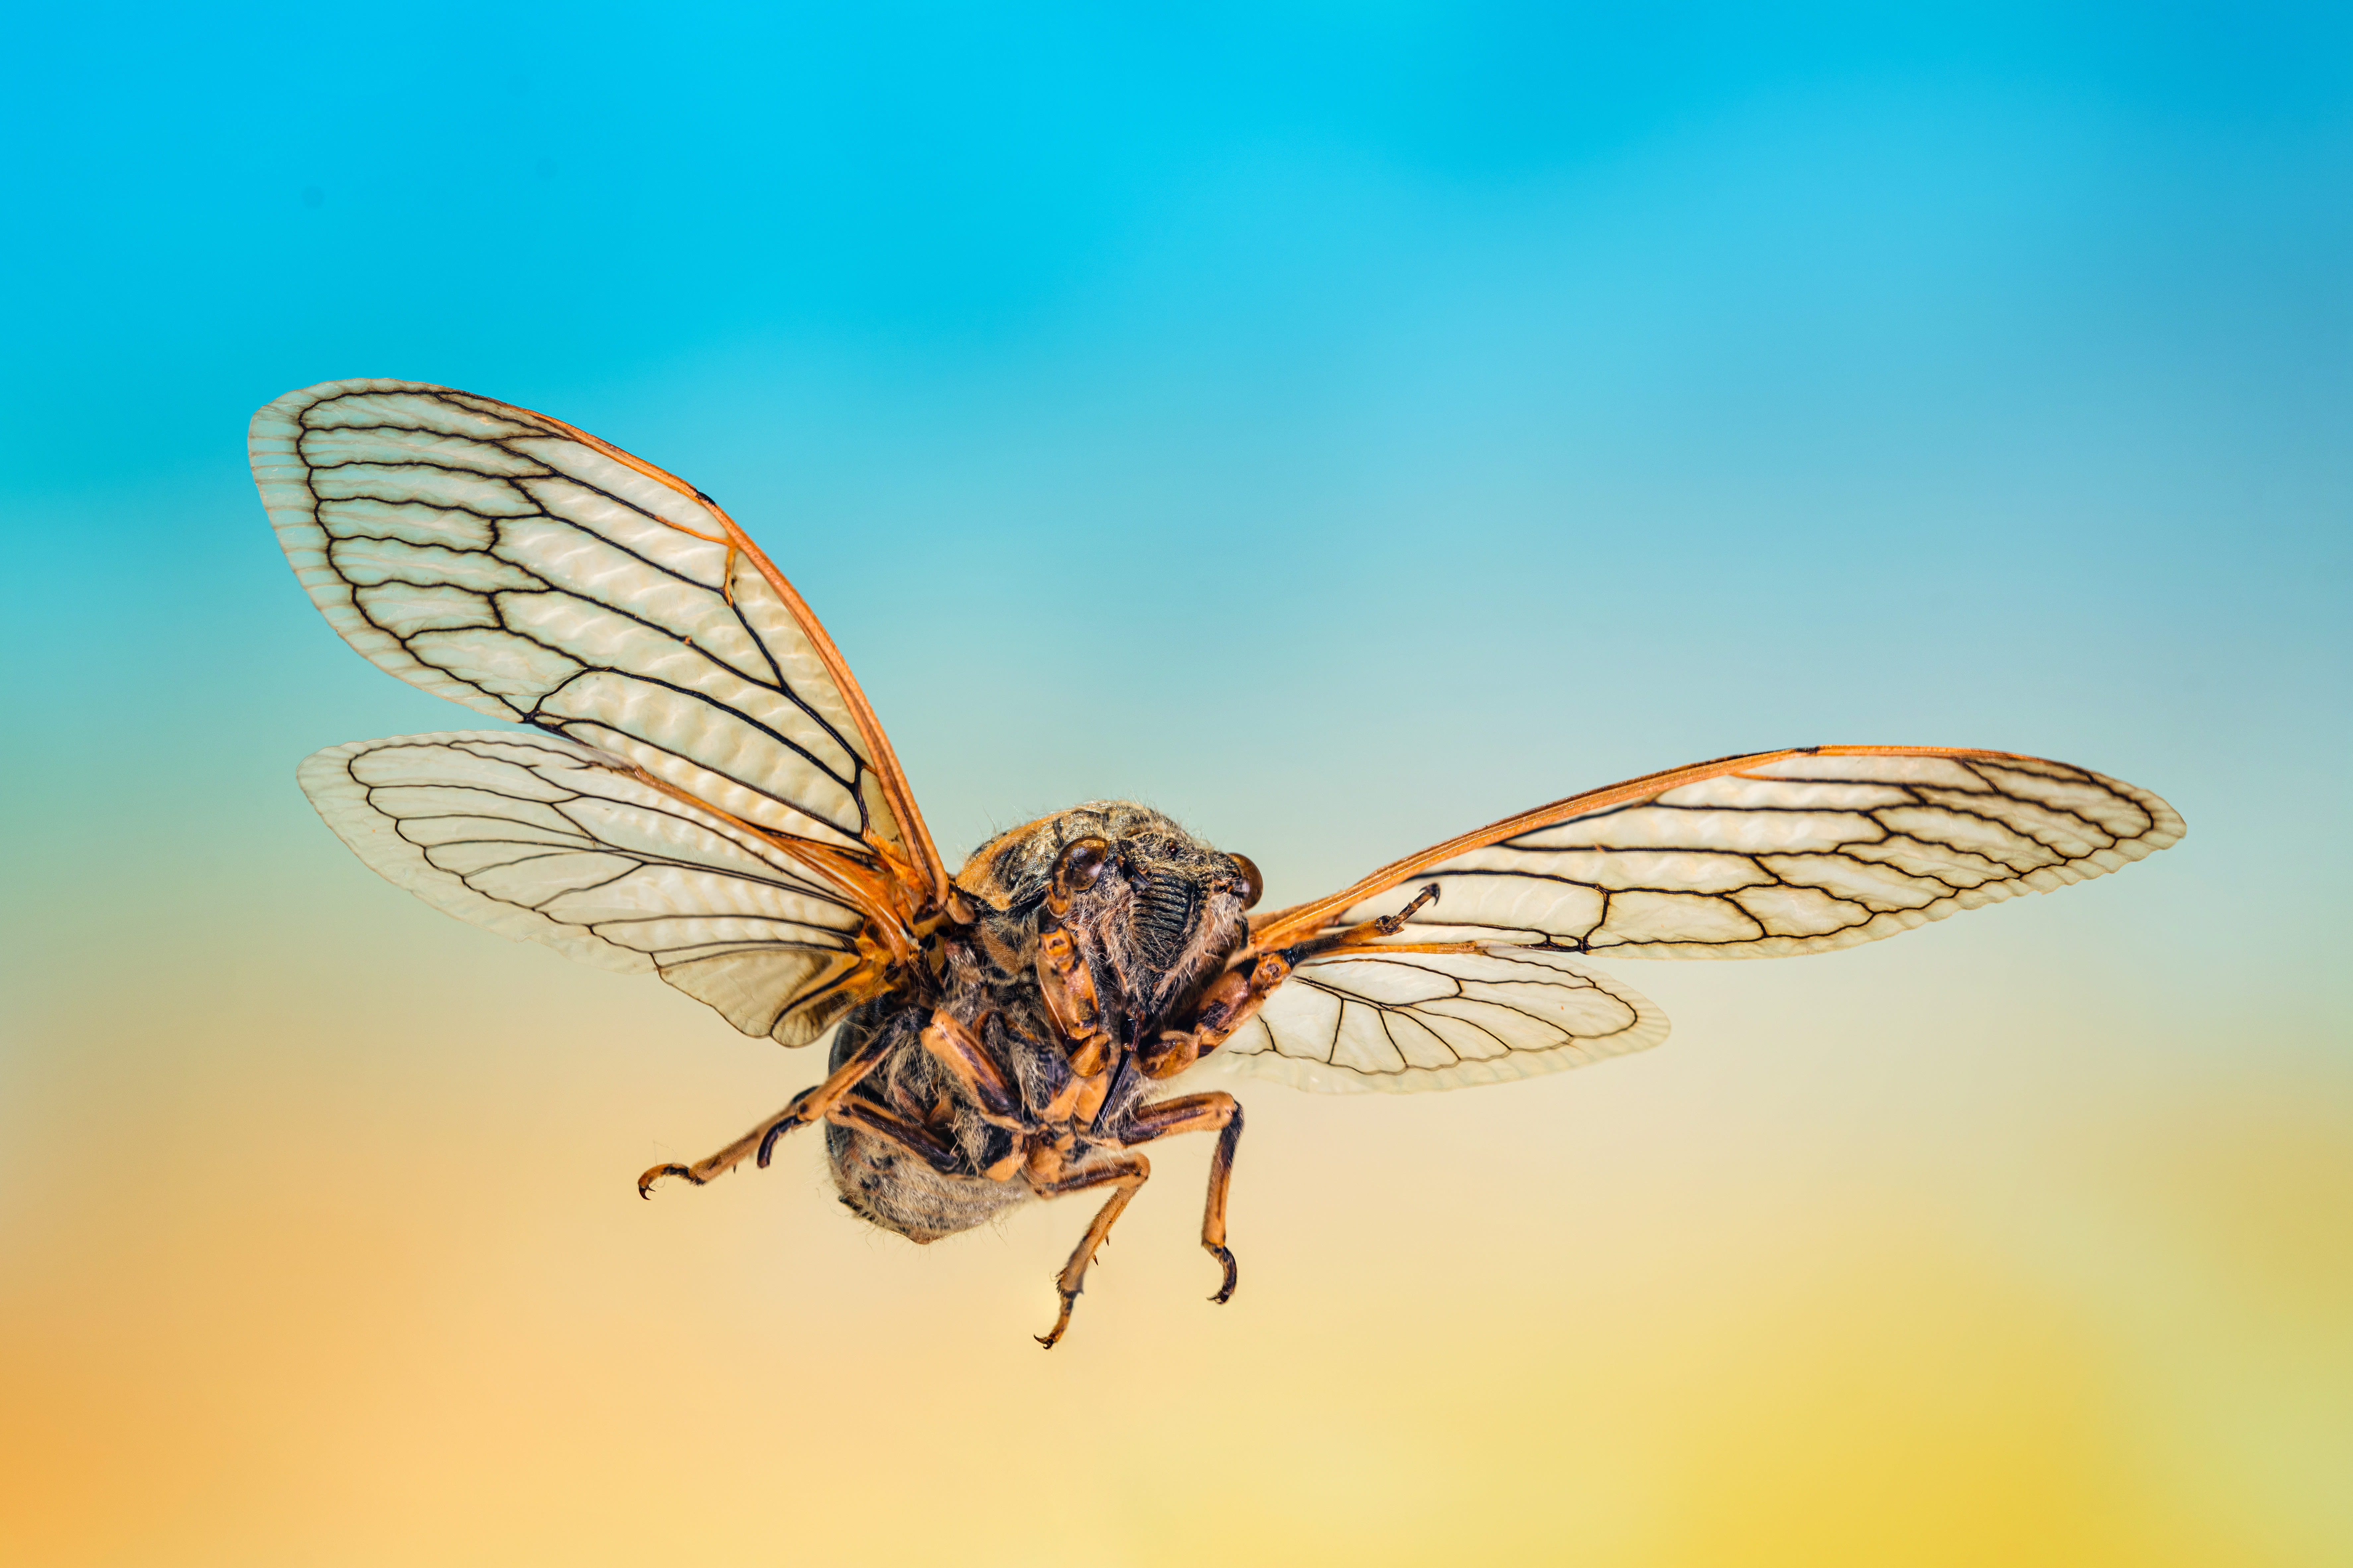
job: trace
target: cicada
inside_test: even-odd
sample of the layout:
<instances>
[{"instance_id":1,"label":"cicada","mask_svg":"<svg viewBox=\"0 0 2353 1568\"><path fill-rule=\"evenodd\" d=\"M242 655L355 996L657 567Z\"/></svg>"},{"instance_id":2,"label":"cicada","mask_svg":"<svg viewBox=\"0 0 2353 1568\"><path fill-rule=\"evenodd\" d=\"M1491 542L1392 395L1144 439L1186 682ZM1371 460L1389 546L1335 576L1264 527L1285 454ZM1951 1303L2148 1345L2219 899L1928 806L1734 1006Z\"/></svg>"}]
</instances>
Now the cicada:
<instances>
[{"instance_id":1,"label":"cicada","mask_svg":"<svg viewBox=\"0 0 2353 1568\"><path fill-rule=\"evenodd\" d=\"M1231 1093L1173 1083L1198 1065L1219 1064L1311 1089L1417 1091L1520 1079L1655 1046L1669 1029L1658 1007L1585 958L1772 957L1851 947L1990 902L2113 871L2179 838L2182 820L2154 794L2061 762L1959 747L1813 746L1725 757L1568 796L1407 856L1314 901L1261 911L1258 867L1139 804L1093 801L998 834L952 871L939 853L882 727L836 647L796 589L728 514L695 487L569 424L487 397L424 384L354 379L287 394L255 416L249 449L261 497L298 578L335 630L379 668L511 726L339 744L304 761L299 781L329 825L370 868L449 914L608 969L654 973L747 1033L795 1047L831 1037L827 1076L709 1158L643 1173L700 1184L818 1124L842 1202L871 1223L919 1243L960 1232L1030 1200L1097 1192L1103 1201L1059 1275L1050 1347L1064 1333L1097 1249L1151 1172L1145 1146L1181 1132L1215 1135L1200 1241L1221 1272L1215 1302L1235 1291L1226 1208L1244 1115Z\"/></svg>"}]
</instances>

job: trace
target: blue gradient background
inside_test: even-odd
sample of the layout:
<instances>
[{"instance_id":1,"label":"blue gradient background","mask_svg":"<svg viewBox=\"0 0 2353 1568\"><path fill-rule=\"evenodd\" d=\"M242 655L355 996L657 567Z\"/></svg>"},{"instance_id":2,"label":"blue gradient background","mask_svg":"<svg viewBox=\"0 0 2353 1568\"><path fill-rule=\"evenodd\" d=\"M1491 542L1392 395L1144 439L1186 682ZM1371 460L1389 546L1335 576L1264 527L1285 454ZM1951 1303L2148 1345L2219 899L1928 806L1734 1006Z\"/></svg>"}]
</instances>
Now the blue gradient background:
<instances>
[{"instance_id":1,"label":"blue gradient background","mask_svg":"<svg viewBox=\"0 0 2353 1568\"><path fill-rule=\"evenodd\" d=\"M2353 1096L2344 897L2353 431L2353 20L2345 8L2251 5L1033 8L62 7L16 16L1 73L5 732L0 1181L0 1556L34 1563L636 1563L656 1558L1138 1564L1184 1562L2327 1564L2353 1553ZM1400 851L1569 790L1730 751L1822 741L1984 744L2062 757L2158 789L2192 825L2184 845L2117 878L1806 963L1623 966L1679 1023L1664 1050L1546 1082L1392 1103L1254 1091L1234 1207L1242 1291L1220 1312L1190 1235L1206 1151L1172 1149L1108 1253L1064 1348L1031 1349L1080 1212L1043 1209L931 1250L864 1233L835 1210L810 1150L763 1175L638 1205L635 1171L722 1142L815 1074L678 995L470 931L369 878L308 812L292 765L329 742L474 723L343 651L285 572L243 468L249 410L291 386L376 374L445 382L548 410L695 479L754 531L826 618L892 731L945 847L1085 796L1140 795L1261 863L1278 900L1316 893Z\"/></svg>"}]
</instances>

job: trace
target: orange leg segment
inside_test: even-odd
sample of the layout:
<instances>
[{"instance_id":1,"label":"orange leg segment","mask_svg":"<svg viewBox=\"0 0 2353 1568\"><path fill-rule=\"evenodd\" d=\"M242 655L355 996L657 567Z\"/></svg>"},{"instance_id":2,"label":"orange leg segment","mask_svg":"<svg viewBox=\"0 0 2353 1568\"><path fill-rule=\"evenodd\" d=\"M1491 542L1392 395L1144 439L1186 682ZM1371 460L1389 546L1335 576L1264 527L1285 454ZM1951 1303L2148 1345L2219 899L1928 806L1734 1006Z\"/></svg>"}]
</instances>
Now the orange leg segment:
<instances>
[{"instance_id":1,"label":"orange leg segment","mask_svg":"<svg viewBox=\"0 0 2353 1568\"><path fill-rule=\"evenodd\" d=\"M763 1169L769 1163L775 1142L786 1131L825 1119L886 1055L896 1037L879 1029L827 1079L797 1095L782 1111L712 1155L691 1164L667 1163L650 1168L638 1179L641 1197L649 1196L653 1184L665 1176L681 1176L700 1186L756 1152L755 1163Z\"/></svg>"},{"instance_id":2,"label":"orange leg segment","mask_svg":"<svg viewBox=\"0 0 2353 1568\"><path fill-rule=\"evenodd\" d=\"M1042 1346L1050 1350L1065 1332L1089 1267L1118 1217L1150 1175L1150 1163L1145 1155L1122 1152L1110 1156L1102 1163L1038 1188L1040 1197L1056 1197L1104 1185L1113 1185L1117 1189L1100 1209L1056 1280L1060 1304L1057 1321L1047 1335L1036 1336Z\"/></svg>"},{"instance_id":3,"label":"orange leg segment","mask_svg":"<svg viewBox=\"0 0 2353 1568\"><path fill-rule=\"evenodd\" d=\"M1230 1299L1237 1283L1237 1265L1226 1244L1226 1207L1235 1157L1243 1124L1242 1109L1231 1095L1220 1091L1178 1097L1142 1107L1130 1115L1121 1135L1124 1148L1115 1154L1051 1180L1039 1181L1037 1173L1059 1163L1049 1160L1033 1170L1032 1182L1041 1197L1054 1197L1108 1184L1118 1187L1095 1217L1056 1281L1062 1303L1055 1326L1039 1342L1051 1349L1066 1331L1089 1268L1117 1218L1150 1175L1149 1161L1133 1146L1179 1133L1215 1131L1219 1134L1212 1158L1201 1234L1202 1245L1224 1269L1220 1289L1209 1300L1221 1304Z\"/></svg>"},{"instance_id":4,"label":"orange leg segment","mask_svg":"<svg viewBox=\"0 0 2353 1568\"><path fill-rule=\"evenodd\" d=\"M1224 1272L1221 1288L1209 1300L1221 1305L1231 1298L1238 1280L1237 1262L1226 1246L1226 1208L1233 1165L1243 1127L1242 1109L1230 1094L1220 1091L1178 1097L1141 1107L1131 1116L1126 1142L1130 1146L1184 1132L1215 1131L1220 1133L1211 1160L1200 1244L1220 1263Z\"/></svg>"},{"instance_id":5,"label":"orange leg segment","mask_svg":"<svg viewBox=\"0 0 2353 1568\"><path fill-rule=\"evenodd\" d=\"M1019 1095L979 1036L943 1009L937 1010L919 1038L934 1061L952 1075L978 1107L985 1121L1011 1129L1021 1126Z\"/></svg>"},{"instance_id":6,"label":"orange leg segment","mask_svg":"<svg viewBox=\"0 0 2353 1568\"><path fill-rule=\"evenodd\" d=\"M853 1094L841 1099L826 1115L827 1121L882 1139L922 1160L942 1175L967 1174L961 1151L942 1140L932 1129L912 1121L866 1097Z\"/></svg>"}]
</instances>

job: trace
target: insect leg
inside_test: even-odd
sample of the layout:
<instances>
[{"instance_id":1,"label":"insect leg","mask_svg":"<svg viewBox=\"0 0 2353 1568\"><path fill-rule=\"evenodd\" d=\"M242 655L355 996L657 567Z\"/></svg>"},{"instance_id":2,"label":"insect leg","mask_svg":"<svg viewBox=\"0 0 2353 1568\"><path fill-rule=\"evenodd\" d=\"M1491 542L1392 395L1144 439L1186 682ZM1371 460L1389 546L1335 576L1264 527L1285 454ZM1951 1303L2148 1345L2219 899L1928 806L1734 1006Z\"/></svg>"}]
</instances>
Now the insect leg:
<instances>
[{"instance_id":1,"label":"insect leg","mask_svg":"<svg viewBox=\"0 0 2353 1568\"><path fill-rule=\"evenodd\" d=\"M1134 1059L1144 1076L1156 1080L1175 1077L1214 1050L1254 1016L1267 998L1293 971L1288 953L1268 952L1241 967L1227 970L1209 988L1196 1009L1191 1029L1163 1031L1155 1040L1140 1047Z\"/></svg>"},{"instance_id":2,"label":"insect leg","mask_svg":"<svg viewBox=\"0 0 2353 1568\"><path fill-rule=\"evenodd\" d=\"M899 1039L894 1030L877 1029L827 1079L797 1095L781 1112L712 1155L691 1165L673 1163L653 1166L638 1179L640 1196L649 1196L651 1184L665 1176L681 1176L700 1186L756 1152L755 1163L764 1169L768 1164L776 1140L788 1131L824 1119L878 1063Z\"/></svg>"},{"instance_id":3,"label":"insect leg","mask_svg":"<svg viewBox=\"0 0 2353 1568\"><path fill-rule=\"evenodd\" d=\"M1117 1188L1097 1214L1056 1280L1061 1304L1057 1321L1048 1334L1037 1337L1042 1346L1051 1349L1066 1331L1088 1268L1117 1218L1150 1175L1150 1162L1141 1153L1116 1152L1100 1163L1036 1188L1041 1197L1057 1197L1110 1184Z\"/></svg>"},{"instance_id":4,"label":"insect leg","mask_svg":"<svg viewBox=\"0 0 2353 1568\"><path fill-rule=\"evenodd\" d=\"M1211 1161L1200 1242L1225 1270L1221 1289L1209 1300L1222 1305L1233 1294L1238 1279L1236 1260L1226 1246L1225 1213L1234 1161L1243 1127L1242 1108L1230 1094L1219 1091L1178 1097L1144 1106L1133 1112L1121 1131L1122 1143L1129 1147L1167 1136L1192 1131L1218 1131L1219 1135Z\"/></svg>"},{"instance_id":5,"label":"insect leg","mask_svg":"<svg viewBox=\"0 0 2353 1568\"><path fill-rule=\"evenodd\" d=\"M978 1108L985 1121L1017 1130L1023 1126L1019 1096L981 1038L943 1009L936 1010L920 1036L922 1044L941 1067L954 1077Z\"/></svg>"},{"instance_id":6,"label":"insect leg","mask_svg":"<svg viewBox=\"0 0 2353 1568\"><path fill-rule=\"evenodd\" d=\"M1338 950L1362 945L1395 936L1418 912L1439 898L1439 885L1432 883L1422 888L1406 906L1395 913L1336 931L1328 931L1283 950L1283 956L1294 965L1307 957L1324 955Z\"/></svg>"},{"instance_id":7,"label":"insect leg","mask_svg":"<svg viewBox=\"0 0 2353 1568\"><path fill-rule=\"evenodd\" d=\"M933 1131L861 1096L847 1095L826 1113L826 1121L877 1137L925 1162L935 1171L944 1175L968 1175L960 1151L943 1142Z\"/></svg>"},{"instance_id":8,"label":"insect leg","mask_svg":"<svg viewBox=\"0 0 2353 1568\"><path fill-rule=\"evenodd\" d=\"M1403 929L1415 914L1438 898L1438 886L1431 883L1398 913L1318 936L1278 951L1261 952L1219 977L1198 1005L1191 1029L1165 1031L1137 1051L1136 1062L1145 1076L1157 1080L1176 1077L1210 1053L1253 1017L1266 1000L1304 959L1374 944Z\"/></svg>"}]
</instances>

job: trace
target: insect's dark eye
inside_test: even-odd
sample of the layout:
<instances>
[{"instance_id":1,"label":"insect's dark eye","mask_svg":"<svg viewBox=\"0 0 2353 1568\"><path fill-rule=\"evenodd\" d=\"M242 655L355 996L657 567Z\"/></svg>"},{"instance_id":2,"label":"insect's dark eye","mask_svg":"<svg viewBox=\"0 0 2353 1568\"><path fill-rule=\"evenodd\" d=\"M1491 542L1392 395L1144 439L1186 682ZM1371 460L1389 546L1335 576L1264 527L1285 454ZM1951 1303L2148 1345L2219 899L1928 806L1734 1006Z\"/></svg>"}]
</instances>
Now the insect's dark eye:
<instances>
[{"instance_id":1,"label":"insect's dark eye","mask_svg":"<svg viewBox=\"0 0 2353 1568\"><path fill-rule=\"evenodd\" d=\"M1242 908L1247 910L1255 906L1262 897L1264 884L1261 873L1248 857L1238 854L1229 854L1228 858L1232 860L1247 883Z\"/></svg>"},{"instance_id":2,"label":"insect's dark eye","mask_svg":"<svg viewBox=\"0 0 2353 1568\"><path fill-rule=\"evenodd\" d=\"M1060 853L1053 873L1054 890L1064 898L1092 887L1100 877L1110 858L1110 845L1102 837L1087 837L1071 842Z\"/></svg>"}]
</instances>

